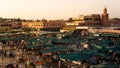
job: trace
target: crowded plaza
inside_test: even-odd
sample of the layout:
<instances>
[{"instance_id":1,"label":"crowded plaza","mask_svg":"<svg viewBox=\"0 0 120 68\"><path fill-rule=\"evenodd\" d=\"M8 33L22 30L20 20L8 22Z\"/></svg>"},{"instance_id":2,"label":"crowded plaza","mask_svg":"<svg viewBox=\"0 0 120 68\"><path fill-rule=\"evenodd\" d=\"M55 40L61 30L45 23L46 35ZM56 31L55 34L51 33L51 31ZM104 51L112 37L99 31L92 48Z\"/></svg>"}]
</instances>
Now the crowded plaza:
<instances>
[{"instance_id":1,"label":"crowded plaza","mask_svg":"<svg viewBox=\"0 0 120 68\"><path fill-rule=\"evenodd\" d=\"M19 33L4 33L0 34L0 56L1 58L0 63L0 68L119 68L120 66L120 34L108 33L90 33L86 31L76 30L73 32L66 32L62 33L58 32L54 32L38 34L34 33L27 33L23 32ZM5 62L2 65L1 63Z\"/></svg>"}]
</instances>

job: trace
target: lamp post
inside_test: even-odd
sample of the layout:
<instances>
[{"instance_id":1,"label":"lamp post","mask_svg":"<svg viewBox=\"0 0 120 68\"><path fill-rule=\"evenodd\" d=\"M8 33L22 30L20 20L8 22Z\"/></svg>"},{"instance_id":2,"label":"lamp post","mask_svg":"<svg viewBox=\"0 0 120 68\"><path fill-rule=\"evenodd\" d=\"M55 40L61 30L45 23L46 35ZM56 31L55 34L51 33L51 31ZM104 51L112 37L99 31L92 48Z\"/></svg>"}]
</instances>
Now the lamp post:
<instances>
[{"instance_id":1,"label":"lamp post","mask_svg":"<svg viewBox=\"0 0 120 68\"><path fill-rule=\"evenodd\" d=\"M111 22L111 30L113 30L113 24Z\"/></svg>"}]
</instances>

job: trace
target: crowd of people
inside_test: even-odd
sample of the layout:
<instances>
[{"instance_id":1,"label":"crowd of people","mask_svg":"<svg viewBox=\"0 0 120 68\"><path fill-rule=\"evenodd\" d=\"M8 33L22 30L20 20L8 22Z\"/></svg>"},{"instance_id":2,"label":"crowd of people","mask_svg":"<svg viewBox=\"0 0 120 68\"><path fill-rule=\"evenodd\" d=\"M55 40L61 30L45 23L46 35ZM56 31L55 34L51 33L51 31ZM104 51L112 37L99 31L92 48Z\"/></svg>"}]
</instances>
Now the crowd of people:
<instances>
[{"instance_id":1,"label":"crowd of people","mask_svg":"<svg viewBox=\"0 0 120 68\"><path fill-rule=\"evenodd\" d=\"M15 68L36 68L38 66L42 66L47 68L51 67L52 68L57 68L55 67L63 68L68 67L68 68L72 67L72 66L64 64L67 60L68 61L70 60L66 59L65 59L66 61L62 61L60 56L58 55L66 54L79 53L86 51L84 50L88 50L92 51L97 50L99 54L100 53L105 54L105 56L98 55L94 55L91 57L90 57L89 61L83 60L81 61L83 65L75 68L84 67L89 68L91 64L92 65L96 65L100 64L104 61L105 62L115 63L117 62L119 63L120 58L119 53L117 53L114 51L110 51L110 49L106 50L103 49L106 47L110 47L109 45L111 44L113 48L113 45L115 46L119 46L120 45L116 45L120 43L115 43L115 41L119 41L120 39L118 36L117 38L111 37L101 36L97 37L90 34L86 32L84 33L86 34L79 34L79 37L76 36L78 36L74 31L74 33L67 37L67 35L65 38L65 36L60 39L56 39L54 40L50 38L57 38L57 34L46 34L38 36L37 36L34 34L23 34L7 36L0 36L0 53L2 61L4 61L5 57L15 58L14 59L16 60L12 63L14 64L10 64L6 65L6 68L12 67L13 66ZM66 50L60 50L53 52L48 52L44 53L40 50L48 50L55 46L61 46L59 45L66 46L67 46ZM44 43L48 45L49 44L53 44L53 46L40 46ZM111 40L111 42L105 42L105 40ZM67 43L63 40L67 40L70 42L68 43ZM55 43L55 41L59 41L59 44ZM71 39L70 39L71 37L73 41L71 42L70 43ZM87 67L86 65L85 63L87 63ZM101 45L99 44L104 43ZM78 30L77 33L79 33ZM67 44L62 44L65 43ZM107 46L102 46L105 45ZM76 40L78 41L75 41ZM111 43L114 43L112 44ZM72 62L71 63L72 65Z\"/></svg>"}]
</instances>

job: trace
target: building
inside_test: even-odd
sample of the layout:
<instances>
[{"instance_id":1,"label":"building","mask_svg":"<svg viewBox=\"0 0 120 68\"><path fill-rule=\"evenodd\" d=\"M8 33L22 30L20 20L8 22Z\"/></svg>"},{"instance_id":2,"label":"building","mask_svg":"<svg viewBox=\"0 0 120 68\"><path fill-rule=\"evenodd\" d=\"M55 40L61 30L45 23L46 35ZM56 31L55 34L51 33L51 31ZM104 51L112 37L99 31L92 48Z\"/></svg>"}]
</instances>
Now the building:
<instances>
[{"instance_id":1,"label":"building","mask_svg":"<svg viewBox=\"0 0 120 68\"><path fill-rule=\"evenodd\" d=\"M102 17L101 21L102 20L101 24L102 22L102 26L106 26L104 27L109 26L110 26L109 19L109 14L107 13L107 9L106 6L103 10Z\"/></svg>"},{"instance_id":2,"label":"building","mask_svg":"<svg viewBox=\"0 0 120 68\"><path fill-rule=\"evenodd\" d=\"M61 32L68 31L72 31L76 29L76 27L84 27L82 28L87 27L100 27L101 25L101 18L99 14L93 14L89 15L81 15L75 18L74 19L73 17L71 22L67 22L64 24L66 24L63 28L62 30L61 28Z\"/></svg>"},{"instance_id":3,"label":"building","mask_svg":"<svg viewBox=\"0 0 120 68\"><path fill-rule=\"evenodd\" d=\"M22 28L33 28L43 30L50 31L54 31L55 29L55 31L60 29L65 25L64 21L56 20L50 20L48 21L42 21L36 22L38 21L30 22L22 22Z\"/></svg>"},{"instance_id":4,"label":"building","mask_svg":"<svg viewBox=\"0 0 120 68\"><path fill-rule=\"evenodd\" d=\"M22 25L20 20L16 19L12 19L0 18L0 27L4 27L17 28L21 28Z\"/></svg>"},{"instance_id":5,"label":"building","mask_svg":"<svg viewBox=\"0 0 120 68\"><path fill-rule=\"evenodd\" d=\"M110 26L109 15L107 12L107 8L105 7L103 10L103 11L102 15L98 14L85 15L81 15L77 17L73 18L70 18L68 22L65 23L67 24L63 27L64 28L60 30L63 32L64 31L69 31L77 29L75 28L79 26L80 27L88 27L92 28L90 27L95 28L108 27Z\"/></svg>"},{"instance_id":6,"label":"building","mask_svg":"<svg viewBox=\"0 0 120 68\"><path fill-rule=\"evenodd\" d=\"M43 28L43 22L36 22L28 21L26 22L22 22L22 28L34 28L38 29L39 28Z\"/></svg>"},{"instance_id":7,"label":"building","mask_svg":"<svg viewBox=\"0 0 120 68\"><path fill-rule=\"evenodd\" d=\"M111 28L112 27L120 27L120 19L118 18L114 18L109 20Z\"/></svg>"},{"instance_id":8,"label":"building","mask_svg":"<svg viewBox=\"0 0 120 68\"><path fill-rule=\"evenodd\" d=\"M20 22L12 22L11 24L11 28L14 28L12 29L17 28L18 29L22 27L22 23Z\"/></svg>"},{"instance_id":9,"label":"building","mask_svg":"<svg viewBox=\"0 0 120 68\"><path fill-rule=\"evenodd\" d=\"M81 15L77 17L71 19L73 20L71 22L67 22L66 25L73 25L82 26L95 27L103 26L104 27L110 26L109 19L109 14L107 13L107 9L106 6L103 10L103 11L102 15L98 14L85 15Z\"/></svg>"},{"instance_id":10,"label":"building","mask_svg":"<svg viewBox=\"0 0 120 68\"><path fill-rule=\"evenodd\" d=\"M99 14L93 14L89 15L81 15L75 18L71 18L74 20L71 22L66 22L66 25L70 25L83 26L90 26L91 27L96 26L100 26L101 25L101 21L100 16Z\"/></svg>"}]
</instances>

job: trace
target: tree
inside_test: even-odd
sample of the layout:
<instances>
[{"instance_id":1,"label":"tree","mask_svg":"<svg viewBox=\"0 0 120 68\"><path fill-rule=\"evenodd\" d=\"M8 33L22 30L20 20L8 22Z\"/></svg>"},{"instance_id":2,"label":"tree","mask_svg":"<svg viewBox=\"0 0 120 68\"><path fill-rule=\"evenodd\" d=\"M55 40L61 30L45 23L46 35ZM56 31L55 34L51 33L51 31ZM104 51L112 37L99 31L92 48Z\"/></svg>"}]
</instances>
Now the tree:
<instances>
[{"instance_id":1,"label":"tree","mask_svg":"<svg viewBox=\"0 0 120 68\"><path fill-rule=\"evenodd\" d=\"M28 28L22 28L23 31L28 32L31 30Z\"/></svg>"},{"instance_id":2,"label":"tree","mask_svg":"<svg viewBox=\"0 0 120 68\"><path fill-rule=\"evenodd\" d=\"M47 22L47 20L46 19L42 19L42 22Z\"/></svg>"},{"instance_id":3,"label":"tree","mask_svg":"<svg viewBox=\"0 0 120 68\"><path fill-rule=\"evenodd\" d=\"M73 20L74 19L70 18L69 17L68 22L72 22Z\"/></svg>"}]
</instances>

